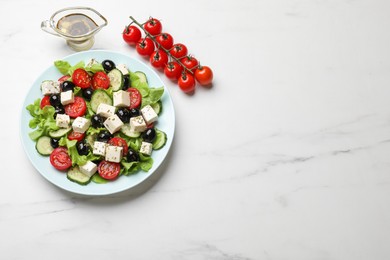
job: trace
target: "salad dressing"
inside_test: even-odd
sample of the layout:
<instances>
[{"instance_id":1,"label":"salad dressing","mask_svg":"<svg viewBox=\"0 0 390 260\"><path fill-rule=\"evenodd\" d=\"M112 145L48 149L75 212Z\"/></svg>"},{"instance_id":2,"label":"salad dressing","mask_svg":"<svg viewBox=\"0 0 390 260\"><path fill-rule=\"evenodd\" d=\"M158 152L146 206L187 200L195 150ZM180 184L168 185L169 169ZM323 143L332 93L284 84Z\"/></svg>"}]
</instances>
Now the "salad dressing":
<instances>
[{"instance_id":1,"label":"salad dressing","mask_svg":"<svg viewBox=\"0 0 390 260\"><path fill-rule=\"evenodd\" d=\"M57 23L57 28L65 34L72 36L79 36L84 35L98 28L99 26L88 16L84 14L80 13L74 13L65 16L60 19Z\"/></svg>"}]
</instances>

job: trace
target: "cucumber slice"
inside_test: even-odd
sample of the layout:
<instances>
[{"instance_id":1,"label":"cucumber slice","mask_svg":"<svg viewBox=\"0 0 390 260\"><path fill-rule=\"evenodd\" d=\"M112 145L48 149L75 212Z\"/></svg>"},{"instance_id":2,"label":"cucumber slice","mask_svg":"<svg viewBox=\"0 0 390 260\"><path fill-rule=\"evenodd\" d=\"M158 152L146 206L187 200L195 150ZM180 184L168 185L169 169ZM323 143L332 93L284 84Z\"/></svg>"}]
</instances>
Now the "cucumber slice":
<instances>
[{"instance_id":1,"label":"cucumber slice","mask_svg":"<svg viewBox=\"0 0 390 260\"><path fill-rule=\"evenodd\" d=\"M162 105L161 101L158 101L158 102L150 104L153 109L156 113L158 115L161 113L162 109Z\"/></svg>"},{"instance_id":2,"label":"cucumber slice","mask_svg":"<svg viewBox=\"0 0 390 260\"><path fill-rule=\"evenodd\" d=\"M44 156L50 155L51 153L54 149L51 145L50 140L51 142L51 138L47 136L42 136L37 140L36 145L36 149L38 152L40 154Z\"/></svg>"},{"instance_id":3,"label":"cucumber slice","mask_svg":"<svg viewBox=\"0 0 390 260\"><path fill-rule=\"evenodd\" d=\"M122 89L124 83L123 76L122 72L118 69L114 68L116 69L112 69L107 75L108 76L110 80L110 84L112 88L113 91L117 91Z\"/></svg>"},{"instance_id":4,"label":"cucumber slice","mask_svg":"<svg viewBox=\"0 0 390 260\"><path fill-rule=\"evenodd\" d=\"M140 132L136 132L131 129L129 124L124 124L121 128L121 130L120 131L127 136L132 138L136 138L140 136L141 134Z\"/></svg>"},{"instance_id":5,"label":"cucumber slice","mask_svg":"<svg viewBox=\"0 0 390 260\"><path fill-rule=\"evenodd\" d=\"M94 143L96 139L96 135L94 134L92 135L87 135L85 139L86 141L90 146L91 147L93 148L94 147Z\"/></svg>"},{"instance_id":6,"label":"cucumber slice","mask_svg":"<svg viewBox=\"0 0 390 260\"><path fill-rule=\"evenodd\" d=\"M80 171L78 166L77 166L70 168L67 173L67 178L71 181L75 182L81 185L85 185L89 183L91 179L92 178L88 176Z\"/></svg>"},{"instance_id":7,"label":"cucumber slice","mask_svg":"<svg viewBox=\"0 0 390 260\"><path fill-rule=\"evenodd\" d=\"M90 103L92 111L93 111L96 113L98 106L102 103L109 104L107 105L112 105L113 103L113 102L109 95L103 90L95 90L92 95Z\"/></svg>"},{"instance_id":8,"label":"cucumber slice","mask_svg":"<svg viewBox=\"0 0 390 260\"><path fill-rule=\"evenodd\" d=\"M153 150L158 150L162 148L166 143L167 139L166 133L160 130L156 129L155 128L156 132L156 138L153 142L152 145Z\"/></svg>"},{"instance_id":9,"label":"cucumber slice","mask_svg":"<svg viewBox=\"0 0 390 260\"><path fill-rule=\"evenodd\" d=\"M141 83L144 82L144 83L148 83L147 79L146 74L140 71L137 71L133 73L136 74L138 77Z\"/></svg>"},{"instance_id":10,"label":"cucumber slice","mask_svg":"<svg viewBox=\"0 0 390 260\"><path fill-rule=\"evenodd\" d=\"M61 128L57 130L54 131L50 131L49 134L50 137L55 138L57 139L62 137L63 136L64 136L69 133L72 129L73 128L69 127L67 128Z\"/></svg>"}]
</instances>

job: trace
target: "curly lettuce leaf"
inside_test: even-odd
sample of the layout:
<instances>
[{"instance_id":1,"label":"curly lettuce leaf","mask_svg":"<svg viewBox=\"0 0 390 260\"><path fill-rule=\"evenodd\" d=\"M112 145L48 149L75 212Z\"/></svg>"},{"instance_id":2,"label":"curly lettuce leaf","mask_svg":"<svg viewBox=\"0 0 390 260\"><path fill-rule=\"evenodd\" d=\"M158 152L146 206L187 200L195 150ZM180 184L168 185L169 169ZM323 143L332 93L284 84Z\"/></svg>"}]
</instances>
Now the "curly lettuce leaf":
<instances>
[{"instance_id":1,"label":"curly lettuce leaf","mask_svg":"<svg viewBox=\"0 0 390 260\"><path fill-rule=\"evenodd\" d=\"M55 111L54 107L50 106L46 106L41 110L40 105L41 99L36 99L33 104L28 105L26 108L29 112L32 118L29 122L29 127L36 130L29 133L29 137L33 140L37 140L40 136L47 135L51 131L57 130L60 128L56 125L56 121L54 118Z\"/></svg>"}]
</instances>

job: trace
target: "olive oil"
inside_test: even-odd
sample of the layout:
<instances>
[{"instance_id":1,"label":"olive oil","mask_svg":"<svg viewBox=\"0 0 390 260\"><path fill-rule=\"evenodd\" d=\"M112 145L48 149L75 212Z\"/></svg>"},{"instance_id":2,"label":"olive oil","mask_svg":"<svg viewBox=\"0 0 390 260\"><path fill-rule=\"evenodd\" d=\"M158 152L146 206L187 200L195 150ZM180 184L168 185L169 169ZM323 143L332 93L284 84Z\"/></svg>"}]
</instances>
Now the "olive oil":
<instances>
[{"instance_id":1,"label":"olive oil","mask_svg":"<svg viewBox=\"0 0 390 260\"><path fill-rule=\"evenodd\" d=\"M75 14L70 14L63 17L57 22L57 28L62 32L65 34L72 36L81 36L87 34L92 31L99 27L98 26L91 18L86 15L79 13L73 13Z\"/></svg>"}]
</instances>

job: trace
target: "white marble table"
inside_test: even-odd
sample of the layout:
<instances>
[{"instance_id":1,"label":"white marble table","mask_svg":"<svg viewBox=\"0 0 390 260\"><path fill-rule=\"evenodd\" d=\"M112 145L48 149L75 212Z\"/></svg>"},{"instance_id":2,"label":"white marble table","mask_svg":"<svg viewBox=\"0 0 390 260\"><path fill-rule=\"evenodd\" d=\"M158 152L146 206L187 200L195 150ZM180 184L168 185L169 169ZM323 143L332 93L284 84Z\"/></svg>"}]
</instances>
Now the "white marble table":
<instances>
[{"instance_id":1,"label":"white marble table","mask_svg":"<svg viewBox=\"0 0 390 260\"><path fill-rule=\"evenodd\" d=\"M2 117L1 130L0 247L0 259L195 259L266 260L390 259L389 241L390 237L390 35L390 2L377 0L305 0L183 1L15 1L1 0L0 5L0 58L2 94L0 105ZM190 48L190 52L215 70L215 83L212 89L197 88L195 95L187 96L162 75L163 80L171 93L176 111L176 133L171 152L160 170L143 184L125 192L103 197L88 197L68 193L47 182L33 167L22 148L19 133L19 117L24 96L37 76L55 60L73 53L62 40L41 31L39 24L56 10L71 5L86 5L99 10L110 22L98 35L93 48L119 51L143 60L121 40L121 30L132 15L140 20L153 16L161 19L165 29Z\"/></svg>"}]
</instances>

